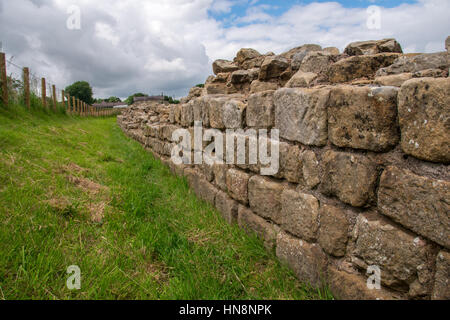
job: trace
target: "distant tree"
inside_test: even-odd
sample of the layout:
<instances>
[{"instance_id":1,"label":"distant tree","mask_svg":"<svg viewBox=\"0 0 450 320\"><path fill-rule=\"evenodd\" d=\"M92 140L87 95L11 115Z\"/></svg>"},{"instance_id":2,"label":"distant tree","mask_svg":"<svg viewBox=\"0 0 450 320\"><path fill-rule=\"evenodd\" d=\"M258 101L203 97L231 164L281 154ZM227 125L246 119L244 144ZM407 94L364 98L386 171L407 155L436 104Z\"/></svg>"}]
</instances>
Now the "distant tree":
<instances>
[{"instance_id":1,"label":"distant tree","mask_svg":"<svg viewBox=\"0 0 450 320\"><path fill-rule=\"evenodd\" d=\"M92 89L89 83L85 81L78 81L65 88L65 92L74 97L77 98L86 103L91 104L94 102Z\"/></svg>"},{"instance_id":2,"label":"distant tree","mask_svg":"<svg viewBox=\"0 0 450 320\"><path fill-rule=\"evenodd\" d=\"M111 103L122 102L122 100L120 98L112 96L113 97L108 98L106 101Z\"/></svg>"},{"instance_id":3,"label":"distant tree","mask_svg":"<svg viewBox=\"0 0 450 320\"><path fill-rule=\"evenodd\" d=\"M203 84L198 84L194 87L203 88L204 88L205 85Z\"/></svg>"},{"instance_id":4,"label":"distant tree","mask_svg":"<svg viewBox=\"0 0 450 320\"><path fill-rule=\"evenodd\" d=\"M171 104L179 104L180 102L181 101L171 98L173 97L168 96L164 96L164 101L170 102L168 103Z\"/></svg>"},{"instance_id":5,"label":"distant tree","mask_svg":"<svg viewBox=\"0 0 450 320\"><path fill-rule=\"evenodd\" d=\"M133 104L134 100L134 97L144 97L149 95L141 93L140 93L136 93L132 95L127 98L124 102L128 105L129 105Z\"/></svg>"}]
</instances>

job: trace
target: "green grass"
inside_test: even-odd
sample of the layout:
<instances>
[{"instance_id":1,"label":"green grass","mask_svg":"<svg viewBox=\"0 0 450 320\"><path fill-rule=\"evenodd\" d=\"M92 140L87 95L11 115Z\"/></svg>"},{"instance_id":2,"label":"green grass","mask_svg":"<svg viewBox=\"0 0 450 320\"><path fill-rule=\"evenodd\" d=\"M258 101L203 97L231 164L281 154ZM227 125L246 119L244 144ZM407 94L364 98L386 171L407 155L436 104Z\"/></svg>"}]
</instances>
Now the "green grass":
<instances>
[{"instance_id":1,"label":"green grass","mask_svg":"<svg viewBox=\"0 0 450 320\"><path fill-rule=\"evenodd\" d=\"M172 176L167 168L154 158L137 143L126 137L117 126L115 118L83 118L67 116L62 112L54 114L35 107L30 113L18 105L8 109L0 108L0 299L310 299L331 298L328 293L312 289L298 282L290 271L278 262L273 252L267 252L259 239L248 235L237 227L228 225L212 207L197 199L189 189L185 180ZM66 288L67 268L71 265L78 265L82 271L81 290L72 291Z\"/></svg>"}]
</instances>

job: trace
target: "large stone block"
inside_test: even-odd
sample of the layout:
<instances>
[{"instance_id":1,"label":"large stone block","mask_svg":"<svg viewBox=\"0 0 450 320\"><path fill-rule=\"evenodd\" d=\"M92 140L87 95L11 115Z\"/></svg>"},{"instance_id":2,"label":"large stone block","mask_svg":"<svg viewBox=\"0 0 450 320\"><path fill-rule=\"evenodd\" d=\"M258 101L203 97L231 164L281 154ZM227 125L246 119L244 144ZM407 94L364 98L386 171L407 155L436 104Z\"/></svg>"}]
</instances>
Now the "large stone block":
<instances>
[{"instance_id":1,"label":"large stone block","mask_svg":"<svg viewBox=\"0 0 450 320\"><path fill-rule=\"evenodd\" d=\"M276 81L272 82L268 82L256 80L253 80L250 86L250 93L255 93L272 90L276 90L279 88L279 84Z\"/></svg>"},{"instance_id":2,"label":"large stone block","mask_svg":"<svg viewBox=\"0 0 450 320\"><path fill-rule=\"evenodd\" d=\"M238 222L239 226L248 232L255 232L259 238L261 238L264 242L265 247L270 250L274 248L276 244L277 233L278 234L280 230L276 225L265 220L259 216L255 214L248 208L240 205L238 211Z\"/></svg>"},{"instance_id":3,"label":"large stone block","mask_svg":"<svg viewBox=\"0 0 450 320\"><path fill-rule=\"evenodd\" d=\"M366 77L372 78L374 76L378 69L391 65L400 55L396 53L382 53L374 55L365 55L353 56L339 61L331 65L327 72L329 81L332 83L342 83L351 81L355 79Z\"/></svg>"},{"instance_id":4,"label":"large stone block","mask_svg":"<svg viewBox=\"0 0 450 320\"><path fill-rule=\"evenodd\" d=\"M354 250L352 254L352 259L353 263L364 270L369 266L378 266L381 271L381 283L386 286L402 292L407 292L411 298L425 298L430 295L432 287L433 271L433 266L435 258L435 253L431 245L426 241L412 234L406 232L395 226L391 223L375 214L363 214L358 217L353 234L353 240L355 244Z\"/></svg>"},{"instance_id":5,"label":"large stone block","mask_svg":"<svg viewBox=\"0 0 450 320\"><path fill-rule=\"evenodd\" d=\"M254 176L250 180L248 186L248 193L250 206L254 212L264 218L269 219L278 224L281 224L281 194L284 189L284 185L266 177Z\"/></svg>"},{"instance_id":6,"label":"large stone block","mask_svg":"<svg viewBox=\"0 0 450 320\"><path fill-rule=\"evenodd\" d=\"M404 152L420 159L428 161L450 163L450 78L422 78L420 79L412 79L404 83L401 88L399 93L398 102L399 119L401 132L401 145Z\"/></svg>"},{"instance_id":7,"label":"large stone block","mask_svg":"<svg viewBox=\"0 0 450 320\"><path fill-rule=\"evenodd\" d=\"M357 149L364 149L378 152L387 150L395 146L399 140L399 134L397 122L397 95L398 89L393 87L371 87L339 86L331 90L328 108L328 128L330 141L335 145L341 147L349 147Z\"/></svg>"},{"instance_id":8,"label":"large stone block","mask_svg":"<svg viewBox=\"0 0 450 320\"><path fill-rule=\"evenodd\" d=\"M383 288L377 289L369 289L367 285L367 279L363 276L355 274L351 274L344 271L338 270L336 267L332 266L328 268L328 279L327 283L335 298L342 300L394 300L405 299L397 293L394 294Z\"/></svg>"},{"instance_id":9,"label":"large stone block","mask_svg":"<svg viewBox=\"0 0 450 320\"><path fill-rule=\"evenodd\" d=\"M214 165L213 163L214 180L215 184L223 191L227 191L227 184L226 179L228 168L227 164L223 164L215 163Z\"/></svg>"},{"instance_id":10,"label":"large stone block","mask_svg":"<svg viewBox=\"0 0 450 320\"><path fill-rule=\"evenodd\" d=\"M316 240L319 223L319 203L318 199L311 195L288 189L283 191L281 198L281 227L288 232L305 240L310 241Z\"/></svg>"},{"instance_id":11,"label":"large stone block","mask_svg":"<svg viewBox=\"0 0 450 320\"><path fill-rule=\"evenodd\" d=\"M407 228L444 246L450 249L450 221L449 217L450 209L450 182L415 175L411 171L394 167L389 167L382 173L378 194L378 206L381 212Z\"/></svg>"},{"instance_id":12,"label":"large stone block","mask_svg":"<svg viewBox=\"0 0 450 320\"><path fill-rule=\"evenodd\" d=\"M228 194L222 191L218 191L216 195L215 201L215 205L217 209L222 215L225 220L230 224L236 223L237 221L238 209L238 202L229 197Z\"/></svg>"},{"instance_id":13,"label":"large stone block","mask_svg":"<svg viewBox=\"0 0 450 320\"><path fill-rule=\"evenodd\" d=\"M235 129L242 128L244 121L244 117L246 106L242 101L236 100L229 100L226 98L215 98L210 100L209 105L209 116L210 124L212 128L223 129Z\"/></svg>"},{"instance_id":14,"label":"large stone block","mask_svg":"<svg viewBox=\"0 0 450 320\"><path fill-rule=\"evenodd\" d=\"M320 245L325 252L336 257L341 257L345 255L348 240L349 226L349 222L346 214L344 210L335 206L325 204L320 207L320 227L318 240Z\"/></svg>"},{"instance_id":15,"label":"large stone block","mask_svg":"<svg viewBox=\"0 0 450 320\"><path fill-rule=\"evenodd\" d=\"M442 250L444 251L439 252L437 256L436 263L436 268L435 279L432 297L433 300L449 300L450 298L450 252Z\"/></svg>"},{"instance_id":16,"label":"large stone block","mask_svg":"<svg viewBox=\"0 0 450 320\"><path fill-rule=\"evenodd\" d=\"M286 86L287 88L306 87L304 88L310 87L310 86L317 77L318 76L316 73L310 72L304 72L300 70L292 76L292 78L287 82Z\"/></svg>"},{"instance_id":17,"label":"large stone block","mask_svg":"<svg viewBox=\"0 0 450 320\"><path fill-rule=\"evenodd\" d=\"M261 66L261 68L259 76L259 80L267 80L280 77L283 72L290 66L289 60L283 57L279 56L267 56Z\"/></svg>"},{"instance_id":18,"label":"large stone block","mask_svg":"<svg viewBox=\"0 0 450 320\"><path fill-rule=\"evenodd\" d=\"M320 287L326 282L326 276L327 260L325 255L321 249L317 244L311 244L299 239L293 237L281 231L277 236L276 254L279 259L287 264L294 272L300 281L304 282L316 287Z\"/></svg>"},{"instance_id":19,"label":"large stone block","mask_svg":"<svg viewBox=\"0 0 450 320\"><path fill-rule=\"evenodd\" d=\"M349 44L345 49L345 53L351 56L360 55L371 55L386 52L399 53L403 53L402 49L399 43L394 39L384 39L382 40L375 40L354 42Z\"/></svg>"},{"instance_id":20,"label":"large stone block","mask_svg":"<svg viewBox=\"0 0 450 320\"><path fill-rule=\"evenodd\" d=\"M214 74L225 73L232 72L238 70L239 67L234 62L226 60L220 59L215 61L214 60L213 66L212 64Z\"/></svg>"},{"instance_id":21,"label":"large stone block","mask_svg":"<svg viewBox=\"0 0 450 320\"><path fill-rule=\"evenodd\" d=\"M260 128L269 128L273 127L275 120L274 110L273 95L274 91L259 92L261 93L252 94L248 99L248 106L246 112L246 118L247 126L251 127Z\"/></svg>"},{"instance_id":22,"label":"large stone block","mask_svg":"<svg viewBox=\"0 0 450 320\"><path fill-rule=\"evenodd\" d=\"M376 73L376 76L385 76L394 74L407 73L414 73L429 69L437 69L444 70L448 69L450 62L449 64L448 54L445 52L439 52L437 53L431 53L416 55L406 55L398 57L392 64L379 69Z\"/></svg>"},{"instance_id":23,"label":"large stone block","mask_svg":"<svg viewBox=\"0 0 450 320\"><path fill-rule=\"evenodd\" d=\"M330 90L325 88L321 89L298 89L284 88L276 91L274 96L275 108L275 120L276 128L280 130L280 136L288 140L299 142L306 145L322 146L326 144L327 138L327 106Z\"/></svg>"},{"instance_id":24,"label":"large stone block","mask_svg":"<svg viewBox=\"0 0 450 320\"><path fill-rule=\"evenodd\" d=\"M334 61L334 56L318 51L319 52L310 52L304 57L300 66L300 71L306 73L321 74L319 73L325 72Z\"/></svg>"},{"instance_id":25,"label":"large stone block","mask_svg":"<svg viewBox=\"0 0 450 320\"><path fill-rule=\"evenodd\" d=\"M319 185L320 181L320 172L319 163L316 156L314 152L310 150L306 150L301 153L300 158L301 167L303 180L304 183L307 188L312 189Z\"/></svg>"},{"instance_id":26,"label":"large stone block","mask_svg":"<svg viewBox=\"0 0 450 320\"><path fill-rule=\"evenodd\" d=\"M375 189L378 175L376 165L364 156L340 152L328 151L323 157L323 174L320 187L321 192L330 196L336 196L342 201L355 207L362 207L374 200L375 196Z\"/></svg>"},{"instance_id":27,"label":"large stone block","mask_svg":"<svg viewBox=\"0 0 450 320\"><path fill-rule=\"evenodd\" d=\"M201 121L204 128L205 127L209 127L209 98L207 97L202 97L195 99L193 102L193 113L194 121Z\"/></svg>"},{"instance_id":28,"label":"large stone block","mask_svg":"<svg viewBox=\"0 0 450 320\"><path fill-rule=\"evenodd\" d=\"M190 101L190 103L188 103L181 105L181 115L180 122L183 127L189 127L193 125L194 123L193 105Z\"/></svg>"},{"instance_id":29,"label":"large stone block","mask_svg":"<svg viewBox=\"0 0 450 320\"><path fill-rule=\"evenodd\" d=\"M232 198L244 204L247 204L249 199L248 194L248 187L250 175L243 171L234 169L230 169L227 171L226 180L227 188L229 193Z\"/></svg>"}]
</instances>

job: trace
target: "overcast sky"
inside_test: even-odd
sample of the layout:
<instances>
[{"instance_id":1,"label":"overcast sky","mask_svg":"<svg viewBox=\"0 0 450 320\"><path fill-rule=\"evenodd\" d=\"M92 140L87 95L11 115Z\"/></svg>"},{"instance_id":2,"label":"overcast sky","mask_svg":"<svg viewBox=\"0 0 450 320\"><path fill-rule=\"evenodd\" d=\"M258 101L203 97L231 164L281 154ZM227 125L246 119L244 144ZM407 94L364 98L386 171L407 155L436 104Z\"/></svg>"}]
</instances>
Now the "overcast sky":
<instances>
[{"instance_id":1,"label":"overcast sky","mask_svg":"<svg viewBox=\"0 0 450 320\"><path fill-rule=\"evenodd\" d=\"M445 39L450 33L450 0L434 0L402 1L398 0L282 1L255 0L39 0L0 0L0 40L9 60L13 55L13 63L28 67L39 75L44 75L60 88L79 80L87 80L93 87L95 97L119 96L123 98L136 92L154 94L163 93L177 97L186 96L190 87L203 82L212 73L211 62L218 58L232 59L241 47L252 47L263 53L270 51L278 53L305 43L315 43L325 46L335 46L343 50L347 44L353 41L394 37L400 42L405 52L432 52L443 51ZM81 25L79 30L74 23L73 4L80 9ZM366 8L375 5L380 8L380 26L375 23L373 12ZM68 18L71 28L67 27Z\"/></svg>"}]
</instances>

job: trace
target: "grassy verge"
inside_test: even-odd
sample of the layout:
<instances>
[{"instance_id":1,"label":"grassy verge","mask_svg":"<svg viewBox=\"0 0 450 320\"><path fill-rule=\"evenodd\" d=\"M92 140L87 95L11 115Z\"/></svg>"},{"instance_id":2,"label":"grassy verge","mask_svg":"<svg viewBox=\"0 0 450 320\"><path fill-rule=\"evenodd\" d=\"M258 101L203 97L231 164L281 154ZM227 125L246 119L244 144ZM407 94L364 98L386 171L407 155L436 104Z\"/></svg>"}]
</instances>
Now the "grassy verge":
<instances>
[{"instance_id":1,"label":"grassy verge","mask_svg":"<svg viewBox=\"0 0 450 320\"><path fill-rule=\"evenodd\" d=\"M197 199L188 188L185 180L172 176L167 168L149 154L136 142L125 137L115 123L115 118L86 118L70 117L61 112L55 114L36 108L29 112L17 105L7 110L0 108L0 299L309 299L330 298L329 294L311 289L299 283L290 271L279 263L273 253L266 252L260 240L246 234L237 227L227 225L213 208ZM82 271L81 290L68 290L66 286L67 275L66 270L69 265L78 265Z\"/></svg>"}]
</instances>

